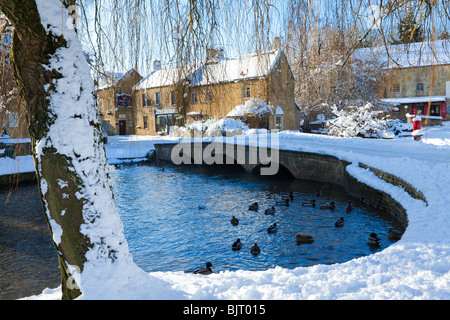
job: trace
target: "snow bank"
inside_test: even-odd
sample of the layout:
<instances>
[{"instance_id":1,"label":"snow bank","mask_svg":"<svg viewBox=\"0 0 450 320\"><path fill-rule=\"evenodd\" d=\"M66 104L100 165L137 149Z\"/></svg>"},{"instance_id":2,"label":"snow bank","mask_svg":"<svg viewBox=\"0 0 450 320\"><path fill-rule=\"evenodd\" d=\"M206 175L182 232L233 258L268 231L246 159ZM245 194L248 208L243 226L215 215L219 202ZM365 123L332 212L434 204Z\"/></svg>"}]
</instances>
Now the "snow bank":
<instances>
[{"instance_id":1,"label":"snow bank","mask_svg":"<svg viewBox=\"0 0 450 320\"><path fill-rule=\"evenodd\" d=\"M0 175L9 175L19 173L24 173L31 172L35 171L33 159L31 155L27 156L17 156L13 159L7 157L3 158L0 158Z\"/></svg>"}]
</instances>

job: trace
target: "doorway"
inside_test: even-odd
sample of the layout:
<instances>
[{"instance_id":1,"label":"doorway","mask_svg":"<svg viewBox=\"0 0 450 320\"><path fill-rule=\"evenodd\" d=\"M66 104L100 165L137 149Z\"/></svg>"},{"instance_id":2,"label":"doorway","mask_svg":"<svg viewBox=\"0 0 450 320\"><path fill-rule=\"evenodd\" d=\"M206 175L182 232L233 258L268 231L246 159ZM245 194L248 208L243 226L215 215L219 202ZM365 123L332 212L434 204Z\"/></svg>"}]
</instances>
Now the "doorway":
<instances>
[{"instance_id":1,"label":"doorway","mask_svg":"<svg viewBox=\"0 0 450 320\"><path fill-rule=\"evenodd\" d=\"M119 135L126 135L126 120L119 120Z\"/></svg>"}]
</instances>

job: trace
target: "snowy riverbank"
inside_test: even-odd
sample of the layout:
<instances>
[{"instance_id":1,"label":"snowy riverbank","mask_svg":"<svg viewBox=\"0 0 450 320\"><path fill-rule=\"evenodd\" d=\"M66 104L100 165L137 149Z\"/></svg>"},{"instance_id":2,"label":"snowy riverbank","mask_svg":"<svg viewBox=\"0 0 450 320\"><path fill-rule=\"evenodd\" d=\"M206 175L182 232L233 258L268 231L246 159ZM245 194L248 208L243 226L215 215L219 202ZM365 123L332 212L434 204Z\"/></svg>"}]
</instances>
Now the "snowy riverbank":
<instances>
[{"instance_id":1,"label":"snowy riverbank","mask_svg":"<svg viewBox=\"0 0 450 320\"><path fill-rule=\"evenodd\" d=\"M450 299L450 195L448 188L450 181L450 122L446 122L443 126L428 128L421 142L413 141L412 137L388 140L363 139L359 138L344 139L317 135L286 132L280 133L280 148L333 155L352 163L347 169L356 179L392 195L407 211L409 224L402 239L380 252L339 264L296 268L291 270L278 267L264 271L252 272L248 271L222 272L205 277L181 272L154 272L149 274L152 287L134 286L132 292L123 291L115 297L101 297L96 298L133 299L256 299ZM153 143L179 140L170 138L129 136L125 137L110 137L106 150L110 163L114 163L114 159L143 158L153 147ZM360 168L359 162L395 175L404 180L423 193L428 202L428 207L424 202L413 198L401 188L389 184L378 178L370 171ZM60 289L47 289L41 294L27 299L60 299ZM4 166L1 158L0 167Z\"/></svg>"}]
</instances>

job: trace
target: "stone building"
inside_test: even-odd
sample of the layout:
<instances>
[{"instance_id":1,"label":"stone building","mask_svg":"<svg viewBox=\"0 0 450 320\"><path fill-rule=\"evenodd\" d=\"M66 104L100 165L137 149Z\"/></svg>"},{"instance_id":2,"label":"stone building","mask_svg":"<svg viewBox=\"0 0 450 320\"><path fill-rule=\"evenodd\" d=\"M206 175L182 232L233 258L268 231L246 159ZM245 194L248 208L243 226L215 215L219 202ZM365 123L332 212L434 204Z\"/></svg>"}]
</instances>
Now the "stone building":
<instances>
[{"instance_id":1,"label":"stone building","mask_svg":"<svg viewBox=\"0 0 450 320\"><path fill-rule=\"evenodd\" d=\"M142 79L138 72L133 68L124 74L116 74L110 73L100 78L98 82L97 93L97 105L99 109L103 128L108 135L130 135L135 134L135 110L132 97L132 87Z\"/></svg>"},{"instance_id":2,"label":"stone building","mask_svg":"<svg viewBox=\"0 0 450 320\"><path fill-rule=\"evenodd\" d=\"M421 114L423 124L438 124L445 120L450 120L450 41L442 41L414 43L406 45L395 45L384 47L370 48L359 50L359 54L363 53L376 55L383 60L384 65L388 72L387 82L383 84L383 88L379 95L382 101L391 106L390 117L395 118L411 121L415 113Z\"/></svg>"},{"instance_id":3,"label":"stone building","mask_svg":"<svg viewBox=\"0 0 450 320\"><path fill-rule=\"evenodd\" d=\"M9 56L11 44L12 43L11 39L13 28L0 12L0 139L2 136L2 132L8 133L2 137L17 138L29 138L27 121L26 116L26 108L24 100L20 96L13 74Z\"/></svg>"},{"instance_id":4,"label":"stone building","mask_svg":"<svg viewBox=\"0 0 450 320\"><path fill-rule=\"evenodd\" d=\"M300 111L294 100L294 77L285 54L282 50L274 50L266 52L250 54L232 58L225 57L223 50L211 48L207 50L206 61L177 67L162 68L159 61L155 61L153 71L134 87L133 94L136 105L136 134L143 135L167 134L172 125L183 125L192 121L210 118L225 118L236 106L244 104L252 98L256 98L271 106L276 110L261 126L270 129L281 129L298 130Z\"/></svg>"}]
</instances>

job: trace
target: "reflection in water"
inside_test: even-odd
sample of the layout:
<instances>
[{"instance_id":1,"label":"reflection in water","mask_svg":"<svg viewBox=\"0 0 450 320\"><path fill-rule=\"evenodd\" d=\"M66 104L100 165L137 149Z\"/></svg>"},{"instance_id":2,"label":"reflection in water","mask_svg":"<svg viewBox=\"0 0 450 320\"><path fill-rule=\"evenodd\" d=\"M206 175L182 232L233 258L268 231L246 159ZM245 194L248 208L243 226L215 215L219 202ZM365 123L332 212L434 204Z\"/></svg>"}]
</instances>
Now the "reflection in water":
<instances>
[{"instance_id":1,"label":"reflection in water","mask_svg":"<svg viewBox=\"0 0 450 320\"><path fill-rule=\"evenodd\" d=\"M50 234L45 222L37 186L23 186L19 189L11 191L0 191L0 299L15 299L41 293L43 289L49 287L53 288L60 285L60 275L56 253L52 243Z\"/></svg>"},{"instance_id":2,"label":"reflection in water","mask_svg":"<svg viewBox=\"0 0 450 320\"><path fill-rule=\"evenodd\" d=\"M337 186L329 190L319 183L300 181L281 176L274 178L253 176L234 169L234 173L223 172L221 167L166 167L164 171L156 166L133 166L111 170L115 193L129 246L136 263L146 271L189 271L209 261L213 262L215 272L226 270L264 270L278 266L289 268L319 264L339 263L380 250L391 244L387 237L389 228L397 226L391 217L352 199ZM57 259L43 215L36 186L27 186L13 191L8 201L9 190L0 192L0 299L15 299L41 293L44 288L54 288L60 286L60 276ZM370 248L366 242L370 232L376 232L382 239L380 248ZM314 236L314 243L297 245L295 236L298 232ZM288 207L274 204L292 191L295 198ZM318 205L335 201L336 210L320 210ZM240 251L231 251L231 245L239 237L244 245ZM302 206L302 200L316 198L317 204L315 208ZM249 252L256 241L262 252L256 257ZM264 215L264 210L272 205L276 207L277 212L273 215ZM338 228L334 225L338 217L345 217L345 226ZM259 212L247 211L252 202L259 202ZM272 223L277 223L278 232L269 234L266 230ZM229 221L234 214L240 221L235 227ZM354 209L348 213L344 212L350 199ZM324 193L321 197L313 196L318 189Z\"/></svg>"}]
</instances>

